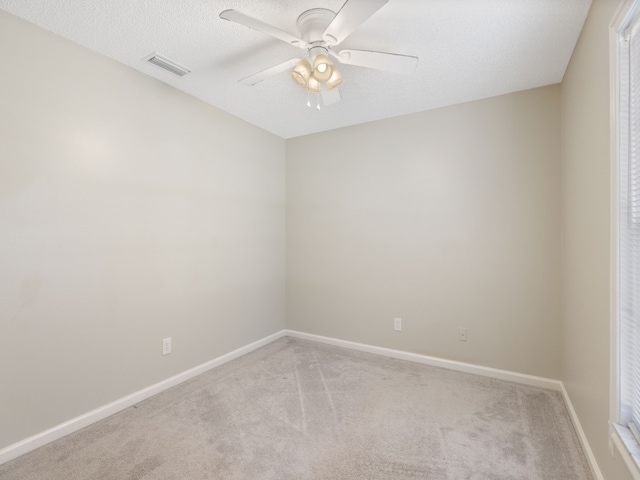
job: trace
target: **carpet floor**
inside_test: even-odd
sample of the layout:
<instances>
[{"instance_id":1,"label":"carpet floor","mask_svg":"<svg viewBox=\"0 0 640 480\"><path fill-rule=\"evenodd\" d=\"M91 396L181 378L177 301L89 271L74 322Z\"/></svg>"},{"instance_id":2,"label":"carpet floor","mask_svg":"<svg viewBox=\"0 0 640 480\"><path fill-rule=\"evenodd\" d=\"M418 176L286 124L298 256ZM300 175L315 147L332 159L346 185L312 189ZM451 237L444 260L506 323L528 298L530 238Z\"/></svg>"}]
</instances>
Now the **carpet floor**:
<instances>
[{"instance_id":1,"label":"carpet floor","mask_svg":"<svg viewBox=\"0 0 640 480\"><path fill-rule=\"evenodd\" d=\"M151 398L95 424L0 466L0 479L77 480L214 480L397 480L414 479L455 480L591 480L591 474L560 393L286 337Z\"/></svg>"}]
</instances>

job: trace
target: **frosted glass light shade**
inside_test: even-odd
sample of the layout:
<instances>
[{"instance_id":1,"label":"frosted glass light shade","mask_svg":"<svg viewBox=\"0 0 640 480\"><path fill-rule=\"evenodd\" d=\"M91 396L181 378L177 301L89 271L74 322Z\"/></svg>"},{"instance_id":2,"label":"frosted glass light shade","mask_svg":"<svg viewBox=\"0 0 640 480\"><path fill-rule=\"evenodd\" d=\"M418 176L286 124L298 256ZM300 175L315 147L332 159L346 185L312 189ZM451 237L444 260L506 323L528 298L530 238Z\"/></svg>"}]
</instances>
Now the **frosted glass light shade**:
<instances>
[{"instance_id":1,"label":"frosted glass light shade","mask_svg":"<svg viewBox=\"0 0 640 480\"><path fill-rule=\"evenodd\" d=\"M325 82L329 80L333 72L333 67L327 56L323 54L320 54L315 57L313 68L313 77L320 82Z\"/></svg>"},{"instance_id":2,"label":"frosted glass light shade","mask_svg":"<svg viewBox=\"0 0 640 480\"><path fill-rule=\"evenodd\" d=\"M334 67L332 73L331 77L327 80L326 85L328 89L332 89L338 86L343 83L343 78L337 68Z\"/></svg>"},{"instance_id":3,"label":"frosted glass light shade","mask_svg":"<svg viewBox=\"0 0 640 480\"><path fill-rule=\"evenodd\" d=\"M320 84L313 76L309 78L306 88L310 91L313 92L320 92Z\"/></svg>"},{"instance_id":4,"label":"frosted glass light shade","mask_svg":"<svg viewBox=\"0 0 640 480\"><path fill-rule=\"evenodd\" d=\"M307 88L309 79L311 78L312 71L311 66L307 60L303 59L298 63L292 71L291 75L294 81L302 87Z\"/></svg>"}]
</instances>

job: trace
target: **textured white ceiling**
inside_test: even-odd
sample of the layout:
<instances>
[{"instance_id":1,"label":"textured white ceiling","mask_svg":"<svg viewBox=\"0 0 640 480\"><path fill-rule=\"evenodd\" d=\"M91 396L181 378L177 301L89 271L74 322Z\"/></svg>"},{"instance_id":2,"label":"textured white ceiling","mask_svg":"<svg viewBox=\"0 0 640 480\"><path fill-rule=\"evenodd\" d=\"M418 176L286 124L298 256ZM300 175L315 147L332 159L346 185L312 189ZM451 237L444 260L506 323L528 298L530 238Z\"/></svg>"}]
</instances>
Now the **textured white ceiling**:
<instances>
[{"instance_id":1,"label":"textured white ceiling","mask_svg":"<svg viewBox=\"0 0 640 480\"><path fill-rule=\"evenodd\" d=\"M342 43L341 47L416 55L421 59L416 70L410 77L352 66L339 66L346 82L341 86L342 101L319 111L306 107L307 94L284 73L251 87L240 85L237 80L294 57L304 55L304 51L237 24L219 18L220 11L233 8L297 35L295 22L299 14L310 8L320 7L338 11L344 0L283 0L261 1L217 0L0 0L0 8L169 84L217 107L284 138L288 138L556 83L561 81L590 7L592 0L392 0ZM180 78L142 61L154 50L189 68L193 73Z\"/></svg>"}]
</instances>

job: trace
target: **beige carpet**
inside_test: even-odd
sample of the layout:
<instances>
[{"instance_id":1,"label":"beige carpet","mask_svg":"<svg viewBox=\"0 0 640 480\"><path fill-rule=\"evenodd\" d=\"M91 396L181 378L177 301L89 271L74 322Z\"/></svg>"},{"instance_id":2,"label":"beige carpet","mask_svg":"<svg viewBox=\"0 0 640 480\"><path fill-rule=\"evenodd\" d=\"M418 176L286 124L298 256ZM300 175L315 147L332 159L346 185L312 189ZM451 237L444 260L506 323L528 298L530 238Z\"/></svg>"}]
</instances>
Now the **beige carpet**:
<instances>
[{"instance_id":1,"label":"beige carpet","mask_svg":"<svg viewBox=\"0 0 640 480\"><path fill-rule=\"evenodd\" d=\"M140 480L145 479L329 480L426 479L449 480L592 479L565 406L559 393L289 338L285 338L152 398L92 426L1 466L0 479L75 480Z\"/></svg>"}]
</instances>

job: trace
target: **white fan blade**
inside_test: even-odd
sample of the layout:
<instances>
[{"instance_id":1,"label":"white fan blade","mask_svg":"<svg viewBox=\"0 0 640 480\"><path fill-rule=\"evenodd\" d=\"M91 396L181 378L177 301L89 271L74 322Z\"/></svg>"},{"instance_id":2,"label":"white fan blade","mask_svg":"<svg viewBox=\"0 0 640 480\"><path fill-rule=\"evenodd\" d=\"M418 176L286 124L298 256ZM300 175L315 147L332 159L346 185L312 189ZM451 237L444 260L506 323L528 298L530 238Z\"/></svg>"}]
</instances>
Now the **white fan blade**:
<instances>
[{"instance_id":1,"label":"white fan blade","mask_svg":"<svg viewBox=\"0 0 640 480\"><path fill-rule=\"evenodd\" d=\"M418 57L398 54L359 50L343 50L333 55L343 64L359 66L402 74L409 74L414 71L418 63Z\"/></svg>"},{"instance_id":2,"label":"white fan blade","mask_svg":"<svg viewBox=\"0 0 640 480\"><path fill-rule=\"evenodd\" d=\"M231 9L220 12L220 18L249 27L250 28L278 39L295 46L302 48L306 48L307 46L306 42L285 31L235 10Z\"/></svg>"},{"instance_id":3,"label":"white fan blade","mask_svg":"<svg viewBox=\"0 0 640 480\"><path fill-rule=\"evenodd\" d=\"M283 63L275 66L274 66L262 71L240 80L238 82L244 85L252 86L270 77L278 74L292 68L299 63L301 59L297 58L293 58Z\"/></svg>"},{"instance_id":4,"label":"white fan blade","mask_svg":"<svg viewBox=\"0 0 640 480\"><path fill-rule=\"evenodd\" d=\"M341 100L341 96L338 86L332 89L328 89L322 84L321 93L322 99L325 106L328 106L336 103Z\"/></svg>"},{"instance_id":5,"label":"white fan blade","mask_svg":"<svg viewBox=\"0 0 640 480\"><path fill-rule=\"evenodd\" d=\"M358 28L362 24L386 4L389 0L347 0L343 6L328 26L323 34L323 39L329 46L334 46L340 43Z\"/></svg>"}]
</instances>

